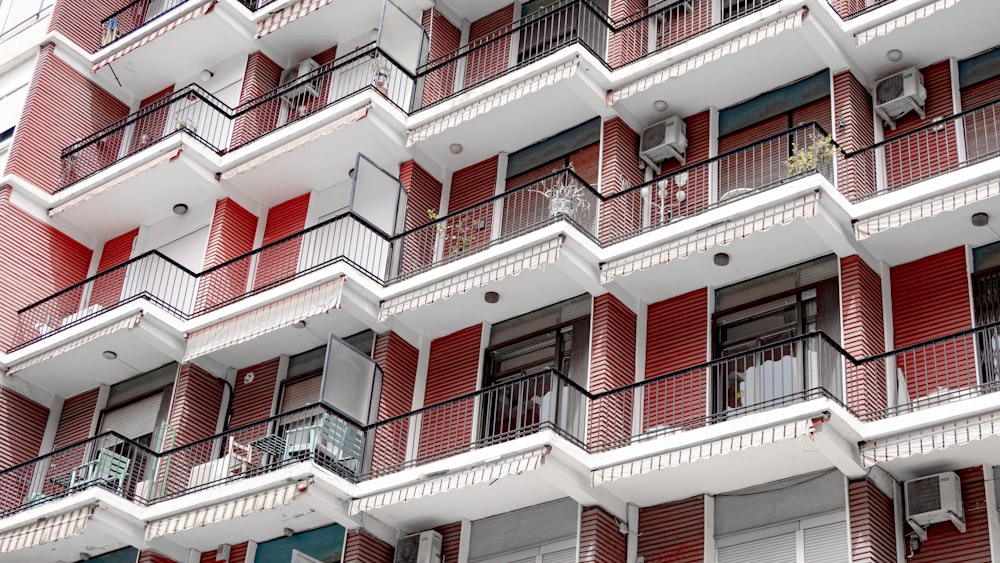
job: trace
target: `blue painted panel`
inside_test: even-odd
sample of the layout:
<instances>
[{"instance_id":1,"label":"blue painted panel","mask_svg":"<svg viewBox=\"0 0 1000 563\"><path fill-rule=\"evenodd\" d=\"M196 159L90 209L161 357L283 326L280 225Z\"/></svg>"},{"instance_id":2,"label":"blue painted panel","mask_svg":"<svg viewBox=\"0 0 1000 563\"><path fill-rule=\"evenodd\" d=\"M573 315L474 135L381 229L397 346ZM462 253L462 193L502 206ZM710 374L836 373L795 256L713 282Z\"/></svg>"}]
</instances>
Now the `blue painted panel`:
<instances>
[{"instance_id":1,"label":"blue painted panel","mask_svg":"<svg viewBox=\"0 0 1000 563\"><path fill-rule=\"evenodd\" d=\"M827 69L811 76L720 111L719 116L719 137L724 136L807 104L829 96L830 92L830 75Z\"/></svg>"},{"instance_id":2,"label":"blue painted panel","mask_svg":"<svg viewBox=\"0 0 1000 563\"><path fill-rule=\"evenodd\" d=\"M89 559L90 563L137 563L139 552L135 547L127 547L122 549Z\"/></svg>"},{"instance_id":3,"label":"blue painted panel","mask_svg":"<svg viewBox=\"0 0 1000 563\"><path fill-rule=\"evenodd\" d=\"M958 62L959 76L959 85L963 88L986 80L1000 75L1000 47L996 47L989 51L962 61Z\"/></svg>"},{"instance_id":4,"label":"blue painted panel","mask_svg":"<svg viewBox=\"0 0 1000 563\"><path fill-rule=\"evenodd\" d=\"M284 537L258 544L254 560L261 562L274 563L285 563L290 561L292 550L296 549L305 554L325 563L340 563L343 556L342 552L345 535L345 530L342 526L336 524L299 533L291 537Z\"/></svg>"}]
</instances>

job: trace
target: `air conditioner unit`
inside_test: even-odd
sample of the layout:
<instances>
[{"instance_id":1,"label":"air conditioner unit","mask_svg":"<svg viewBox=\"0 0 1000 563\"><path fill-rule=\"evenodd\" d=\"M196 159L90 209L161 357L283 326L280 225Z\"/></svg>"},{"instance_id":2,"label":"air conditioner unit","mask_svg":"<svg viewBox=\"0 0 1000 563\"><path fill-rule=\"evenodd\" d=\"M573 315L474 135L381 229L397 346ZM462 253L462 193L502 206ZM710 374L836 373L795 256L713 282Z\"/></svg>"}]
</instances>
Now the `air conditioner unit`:
<instances>
[{"instance_id":1,"label":"air conditioner unit","mask_svg":"<svg viewBox=\"0 0 1000 563\"><path fill-rule=\"evenodd\" d=\"M932 524L951 521L961 532L965 532L964 512L961 496L961 486L959 478L954 472L944 472L904 482L904 493L906 521L922 540L926 540L926 527Z\"/></svg>"},{"instance_id":2,"label":"air conditioner unit","mask_svg":"<svg viewBox=\"0 0 1000 563\"><path fill-rule=\"evenodd\" d=\"M429 530L401 538L397 543L395 551L394 563L441 563L442 539L441 534L433 530Z\"/></svg>"},{"instance_id":3,"label":"air conditioner unit","mask_svg":"<svg viewBox=\"0 0 1000 563\"><path fill-rule=\"evenodd\" d=\"M880 118L893 129L895 129L897 120L910 111L916 111L921 118L925 118L924 107L927 95L922 75L914 66L877 81L875 85L876 111Z\"/></svg>"},{"instance_id":4,"label":"air conditioner unit","mask_svg":"<svg viewBox=\"0 0 1000 563\"><path fill-rule=\"evenodd\" d=\"M280 77L279 86L283 86L287 84L296 83L296 86L282 93L281 98L290 105L295 106L301 104L304 96L318 97L320 92L319 78L301 81L299 80L320 67L313 59L306 59L283 71Z\"/></svg>"},{"instance_id":5,"label":"air conditioner unit","mask_svg":"<svg viewBox=\"0 0 1000 563\"><path fill-rule=\"evenodd\" d=\"M659 163L671 157L675 158L683 165L685 161L685 154L687 146L686 129L685 121L676 116L672 116L648 127L642 132L640 140L639 156L659 174L660 170Z\"/></svg>"}]
</instances>

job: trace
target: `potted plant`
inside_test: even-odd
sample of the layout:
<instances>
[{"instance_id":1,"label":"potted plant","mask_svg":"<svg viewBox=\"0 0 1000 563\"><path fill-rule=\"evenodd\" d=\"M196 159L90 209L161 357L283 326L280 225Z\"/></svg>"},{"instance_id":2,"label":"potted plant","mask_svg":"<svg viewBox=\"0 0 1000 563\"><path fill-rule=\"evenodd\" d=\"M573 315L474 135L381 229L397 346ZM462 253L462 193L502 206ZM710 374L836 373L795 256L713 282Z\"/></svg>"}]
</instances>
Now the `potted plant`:
<instances>
[{"instance_id":1,"label":"potted plant","mask_svg":"<svg viewBox=\"0 0 1000 563\"><path fill-rule=\"evenodd\" d=\"M568 174L562 174L551 180L553 184L547 188L530 190L545 196L548 200L549 211L552 216L565 215L573 215L579 209L587 209L591 203L585 197L586 189L576 181L576 179Z\"/></svg>"},{"instance_id":2,"label":"potted plant","mask_svg":"<svg viewBox=\"0 0 1000 563\"><path fill-rule=\"evenodd\" d=\"M786 165L788 175L792 176L817 170L820 165L832 163L834 157L840 150L838 146L833 143L832 139L829 135L821 136L811 132L805 146L800 146L797 142L792 149L792 155L787 158Z\"/></svg>"},{"instance_id":3,"label":"potted plant","mask_svg":"<svg viewBox=\"0 0 1000 563\"><path fill-rule=\"evenodd\" d=\"M463 252L471 248L475 238L471 233L472 229L468 217L463 217L456 220L449 220L443 221L437 225L437 232L440 234L446 234L445 238L448 254L455 254ZM427 209L428 218L432 221L436 221L440 219L438 212L432 209Z\"/></svg>"}]
</instances>

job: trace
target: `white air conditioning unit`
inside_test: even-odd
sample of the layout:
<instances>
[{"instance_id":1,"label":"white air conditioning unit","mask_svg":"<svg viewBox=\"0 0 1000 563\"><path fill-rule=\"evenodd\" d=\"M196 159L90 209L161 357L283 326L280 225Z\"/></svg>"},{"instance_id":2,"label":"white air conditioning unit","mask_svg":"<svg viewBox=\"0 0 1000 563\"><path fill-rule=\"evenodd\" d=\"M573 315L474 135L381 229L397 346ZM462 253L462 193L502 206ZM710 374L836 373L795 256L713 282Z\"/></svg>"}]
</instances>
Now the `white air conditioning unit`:
<instances>
[{"instance_id":1,"label":"white air conditioning unit","mask_svg":"<svg viewBox=\"0 0 1000 563\"><path fill-rule=\"evenodd\" d=\"M296 86L283 93L281 96L284 101L290 105L296 106L301 104L305 96L314 97L318 97L320 92L319 78L311 80L299 81L299 79L319 68L319 65L312 59L306 59L283 71L280 77L279 86L283 86L298 81Z\"/></svg>"},{"instance_id":2,"label":"white air conditioning unit","mask_svg":"<svg viewBox=\"0 0 1000 563\"><path fill-rule=\"evenodd\" d=\"M896 121L911 110L917 112L921 119L925 118L924 107L927 95L922 75L915 67L911 67L877 81L875 85L875 110L879 117L894 130L896 126Z\"/></svg>"},{"instance_id":3,"label":"white air conditioning unit","mask_svg":"<svg viewBox=\"0 0 1000 563\"><path fill-rule=\"evenodd\" d=\"M944 472L904 482L904 493L906 521L922 540L926 540L926 528L932 524L951 521L961 532L965 532L964 510L961 495L961 486L959 478L954 472Z\"/></svg>"},{"instance_id":4,"label":"white air conditioning unit","mask_svg":"<svg viewBox=\"0 0 1000 563\"><path fill-rule=\"evenodd\" d=\"M688 142L686 136L686 123L677 116L672 116L648 127L642 132L640 140L639 155L643 161L659 173L660 169L659 163L669 158L675 158L683 165L685 161L685 154Z\"/></svg>"},{"instance_id":5,"label":"white air conditioning unit","mask_svg":"<svg viewBox=\"0 0 1000 563\"><path fill-rule=\"evenodd\" d=\"M393 563L441 563L442 539L441 534L433 530L429 530L401 538L397 543Z\"/></svg>"}]
</instances>

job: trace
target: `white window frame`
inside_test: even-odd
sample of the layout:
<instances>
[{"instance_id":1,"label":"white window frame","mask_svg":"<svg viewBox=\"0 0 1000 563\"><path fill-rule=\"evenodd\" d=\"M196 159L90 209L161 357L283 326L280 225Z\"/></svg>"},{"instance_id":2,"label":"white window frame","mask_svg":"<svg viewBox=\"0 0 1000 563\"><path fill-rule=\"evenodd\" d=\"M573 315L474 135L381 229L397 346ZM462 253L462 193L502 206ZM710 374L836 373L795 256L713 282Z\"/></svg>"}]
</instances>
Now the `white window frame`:
<instances>
[{"instance_id":1,"label":"white window frame","mask_svg":"<svg viewBox=\"0 0 1000 563\"><path fill-rule=\"evenodd\" d=\"M832 524L842 523L846 529L847 523L846 514L843 510L830 513L808 517L796 520L727 535L715 539L715 556L716 562L721 549L754 541L791 533L796 533L796 555L798 563L806 563L804 555L804 531L810 529ZM846 530L846 537L848 542L845 546L849 557L850 549L850 531Z\"/></svg>"}]
</instances>

